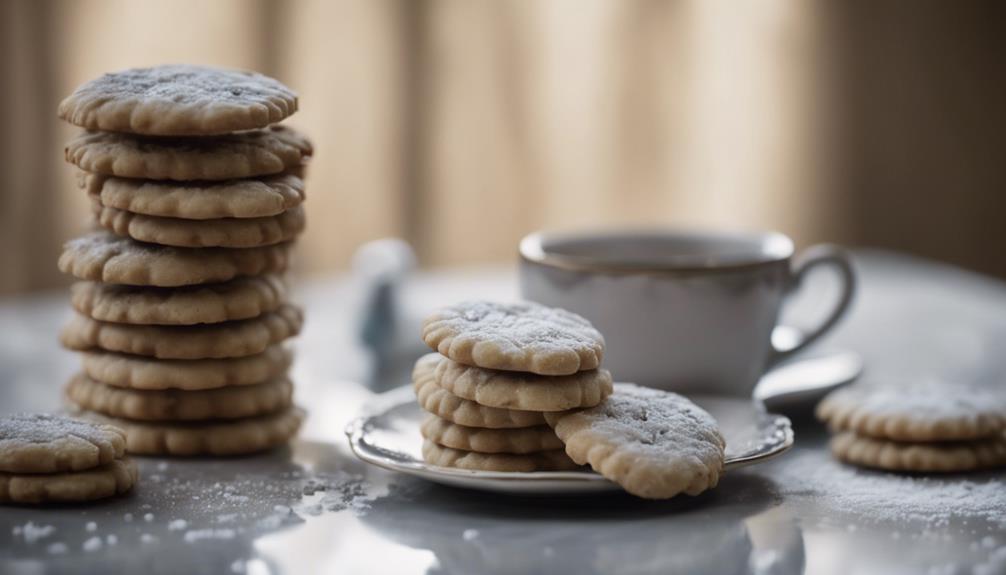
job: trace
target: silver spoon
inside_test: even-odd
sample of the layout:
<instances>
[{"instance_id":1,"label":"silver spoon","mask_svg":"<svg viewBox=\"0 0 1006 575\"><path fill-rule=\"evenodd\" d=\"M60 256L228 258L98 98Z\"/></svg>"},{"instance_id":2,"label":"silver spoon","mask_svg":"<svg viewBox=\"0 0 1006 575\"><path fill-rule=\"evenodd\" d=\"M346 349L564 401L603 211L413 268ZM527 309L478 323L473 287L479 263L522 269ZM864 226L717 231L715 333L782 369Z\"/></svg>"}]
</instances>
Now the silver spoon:
<instances>
[{"instance_id":1,"label":"silver spoon","mask_svg":"<svg viewBox=\"0 0 1006 575\"><path fill-rule=\"evenodd\" d=\"M835 351L796 359L776 366L761 378L754 391L754 398L763 402L769 411L785 414L809 410L829 392L853 381L862 373L864 365L862 358L856 353L851 351Z\"/></svg>"}]
</instances>

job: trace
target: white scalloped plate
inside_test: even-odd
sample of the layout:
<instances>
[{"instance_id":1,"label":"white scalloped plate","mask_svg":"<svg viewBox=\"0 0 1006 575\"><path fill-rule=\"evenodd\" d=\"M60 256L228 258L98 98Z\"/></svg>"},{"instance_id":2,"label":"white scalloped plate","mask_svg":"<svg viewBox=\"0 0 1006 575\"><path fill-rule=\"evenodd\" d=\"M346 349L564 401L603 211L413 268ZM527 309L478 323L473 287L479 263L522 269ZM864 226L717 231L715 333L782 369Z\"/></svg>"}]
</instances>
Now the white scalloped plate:
<instances>
[{"instance_id":1,"label":"white scalloped plate","mask_svg":"<svg viewBox=\"0 0 1006 575\"><path fill-rule=\"evenodd\" d=\"M594 493L619 490L619 486L592 472L536 472L528 473L472 471L430 465L424 462L421 455L422 438L418 427L426 414L418 406L411 386L405 386L380 394L364 408L364 415L349 424L346 429L352 451L365 462L446 485L495 492L529 495L564 495ZM783 453L793 445L794 437L789 418L768 413L755 401L721 397L690 397L699 405L711 413L716 418L727 441L725 468L729 470L762 462Z\"/></svg>"}]
</instances>

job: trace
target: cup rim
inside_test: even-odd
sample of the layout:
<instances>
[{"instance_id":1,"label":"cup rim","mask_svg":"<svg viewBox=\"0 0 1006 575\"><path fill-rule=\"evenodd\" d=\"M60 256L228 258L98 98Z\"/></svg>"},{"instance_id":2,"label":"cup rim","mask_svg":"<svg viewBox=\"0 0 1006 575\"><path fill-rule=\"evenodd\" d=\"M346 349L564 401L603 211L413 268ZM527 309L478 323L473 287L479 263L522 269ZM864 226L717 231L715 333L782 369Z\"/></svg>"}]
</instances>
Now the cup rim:
<instances>
[{"instance_id":1,"label":"cup rim","mask_svg":"<svg viewBox=\"0 0 1006 575\"><path fill-rule=\"evenodd\" d=\"M742 271L789 261L795 250L792 240L786 235L776 231L742 232L679 229L675 228L654 228L638 229L626 228L622 229L588 230L564 232L539 231L528 234L520 241L518 250L520 258L526 262L571 271L616 274L687 274ZM677 262L670 261L650 264L600 262L594 259L547 251L544 246L548 240L561 240L570 241L625 237L640 237L725 239L746 240L757 244L759 255L751 260L729 261L710 259L699 261L692 257L683 257Z\"/></svg>"}]
</instances>

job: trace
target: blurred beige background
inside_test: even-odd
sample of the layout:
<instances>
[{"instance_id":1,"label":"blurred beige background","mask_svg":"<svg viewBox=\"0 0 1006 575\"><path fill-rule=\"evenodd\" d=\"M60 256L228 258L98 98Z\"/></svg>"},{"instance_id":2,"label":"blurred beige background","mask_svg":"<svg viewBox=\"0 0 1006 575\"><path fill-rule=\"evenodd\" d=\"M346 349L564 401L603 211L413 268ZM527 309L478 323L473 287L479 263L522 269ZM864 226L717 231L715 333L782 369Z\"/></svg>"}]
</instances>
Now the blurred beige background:
<instances>
[{"instance_id":1,"label":"blurred beige background","mask_svg":"<svg viewBox=\"0 0 1006 575\"><path fill-rule=\"evenodd\" d=\"M344 269L359 243L392 234L413 243L425 266L513 260L517 240L532 229L654 224L732 228L775 228L793 235L800 244L822 241L900 249L1006 277L1006 165L1004 152L1006 86L1002 65L1006 4L989 1L609 0L498 1L494 0L6 0L0 4L3 49L0 53L0 293L24 292L64 284L54 265L61 243L85 227L88 210L62 158L62 145L75 131L55 118L57 103L77 85L106 71L164 63L181 62L250 68L278 77L301 94L301 110L290 122L310 133L318 149L308 178L309 229L298 251L302 274Z\"/></svg>"}]
</instances>

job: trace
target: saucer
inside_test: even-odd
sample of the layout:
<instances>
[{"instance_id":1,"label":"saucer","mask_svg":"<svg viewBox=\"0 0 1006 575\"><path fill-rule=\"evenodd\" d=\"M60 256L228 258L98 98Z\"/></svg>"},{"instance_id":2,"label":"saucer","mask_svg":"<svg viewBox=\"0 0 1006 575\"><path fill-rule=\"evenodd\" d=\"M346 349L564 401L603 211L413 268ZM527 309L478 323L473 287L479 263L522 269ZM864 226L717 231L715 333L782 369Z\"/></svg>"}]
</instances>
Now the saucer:
<instances>
[{"instance_id":1,"label":"saucer","mask_svg":"<svg viewBox=\"0 0 1006 575\"><path fill-rule=\"evenodd\" d=\"M587 471L539 472L522 473L514 472L471 471L427 464L420 455L423 439L420 433L420 424L427 414L417 404L412 386L403 386L376 396L364 409L364 414L350 423L346 429L351 449L357 457L368 463L449 486L493 492L526 495L569 495L617 491L622 489L597 473ZM691 400L716 417L726 441L725 466L726 471L763 462L781 454L793 445L794 435L788 418L767 412L755 401L735 398L704 396L690 396Z\"/></svg>"}]
</instances>

